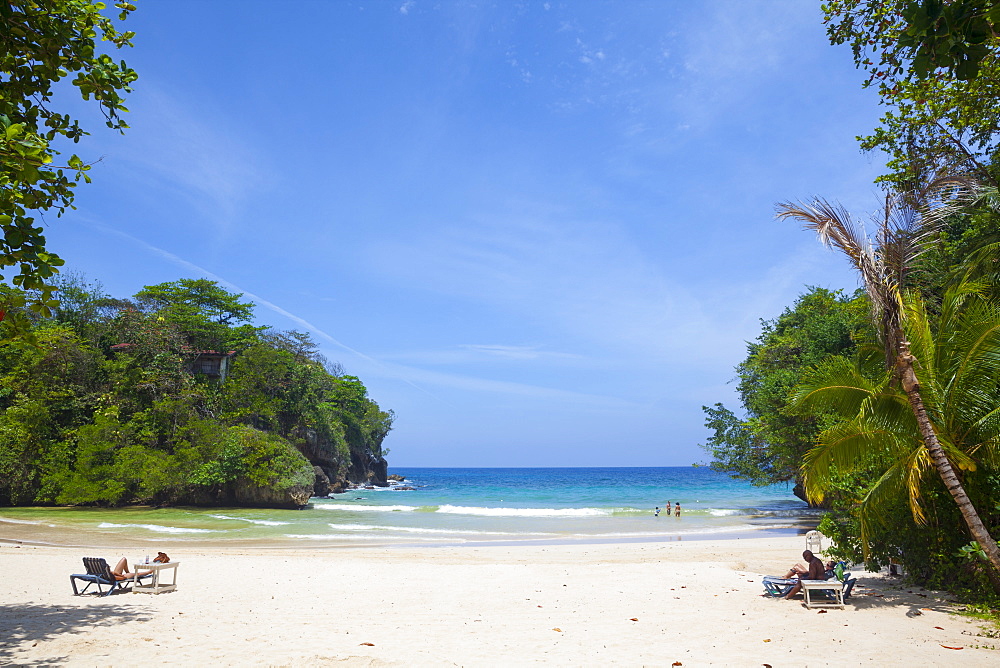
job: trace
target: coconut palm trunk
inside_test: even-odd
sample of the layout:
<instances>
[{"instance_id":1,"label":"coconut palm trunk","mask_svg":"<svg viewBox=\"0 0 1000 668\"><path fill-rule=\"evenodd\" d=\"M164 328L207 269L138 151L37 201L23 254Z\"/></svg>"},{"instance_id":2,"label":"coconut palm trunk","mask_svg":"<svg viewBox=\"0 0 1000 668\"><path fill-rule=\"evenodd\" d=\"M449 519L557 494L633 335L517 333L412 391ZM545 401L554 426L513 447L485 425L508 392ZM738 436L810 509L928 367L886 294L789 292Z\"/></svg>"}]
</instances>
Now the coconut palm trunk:
<instances>
[{"instance_id":1,"label":"coconut palm trunk","mask_svg":"<svg viewBox=\"0 0 1000 668\"><path fill-rule=\"evenodd\" d=\"M947 490L954 500L972 536L986 554L996 573L1000 573L1000 547L991 535L965 491L952 465L940 443L925 409L920 391L920 386L914 369L915 359L910 353L908 343L904 341L895 363L903 389L906 394L918 425L924 445ZM997 578L991 578L995 584Z\"/></svg>"},{"instance_id":2,"label":"coconut palm trunk","mask_svg":"<svg viewBox=\"0 0 1000 668\"><path fill-rule=\"evenodd\" d=\"M779 203L776 217L796 219L807 229L816 231L821 242L842 251L854 266L870 299L872 320L885 348L887 369L894 368L918 424L922 443L948 491L957 505L972 538L978 542L995 571L990 578L996 582L1000 570L1000 549L967 494L938 438L925 408L915 367L916 361L904 337L902 323L905 316L901 295L905 277L927 241L936 230L933 217L924 220L911 206L919 197L897 195L887 197L883 216L878 221L877 247L870 242L863 227L855 224L845 210L818 198L808 204Z\"/></svg>"}]
</instances>

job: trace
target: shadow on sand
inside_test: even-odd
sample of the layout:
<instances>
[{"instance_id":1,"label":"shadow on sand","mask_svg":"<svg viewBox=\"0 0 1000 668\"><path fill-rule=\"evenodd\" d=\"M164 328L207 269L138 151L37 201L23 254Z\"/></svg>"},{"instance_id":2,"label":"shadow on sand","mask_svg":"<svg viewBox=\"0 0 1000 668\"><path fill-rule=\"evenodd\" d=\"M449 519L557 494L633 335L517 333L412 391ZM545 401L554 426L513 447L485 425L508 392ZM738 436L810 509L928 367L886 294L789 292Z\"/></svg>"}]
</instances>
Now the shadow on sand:
<instances>
[{"instance_id":1,"label":"shadow on sand","mask_svg":"<svg viewBox=\"0 0 1000 668\"><path fill-rule=\"evenodd\" d=\"M59 635L68 633L79 634L82 641L88 631L96 627L117 625L125 623L149 621L152 617L148 612L125 606L118 602L104 599L99 606L76 605L47 604L0 604L0 665L25 662L17 660L22 646L45 641ZM62 665L68 657L50 657L46 659L34 659L29 662L33 665ZM81 604L91 597L87 596L80 599Z\"/></svg>"}]
</instances>

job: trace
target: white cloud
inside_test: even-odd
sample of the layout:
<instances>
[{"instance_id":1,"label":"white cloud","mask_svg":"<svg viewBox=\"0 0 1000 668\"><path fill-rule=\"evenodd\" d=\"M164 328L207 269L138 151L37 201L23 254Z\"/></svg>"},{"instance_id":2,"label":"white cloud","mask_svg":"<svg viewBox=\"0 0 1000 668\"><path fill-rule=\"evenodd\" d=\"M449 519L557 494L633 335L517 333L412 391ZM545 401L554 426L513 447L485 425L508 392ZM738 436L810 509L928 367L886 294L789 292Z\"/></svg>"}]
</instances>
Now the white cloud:
<instances>
[{"instance_id":1,"label":"white cloud","mask_svg":"<svg viewBox=\"0 0 1000 668\"><path fill-rule=\"evenodd\" d=\"M399 8L399 13L404 15L408 15L410 10L415 4L414 0L406 0Z\"/></svg>"}]
</instances>

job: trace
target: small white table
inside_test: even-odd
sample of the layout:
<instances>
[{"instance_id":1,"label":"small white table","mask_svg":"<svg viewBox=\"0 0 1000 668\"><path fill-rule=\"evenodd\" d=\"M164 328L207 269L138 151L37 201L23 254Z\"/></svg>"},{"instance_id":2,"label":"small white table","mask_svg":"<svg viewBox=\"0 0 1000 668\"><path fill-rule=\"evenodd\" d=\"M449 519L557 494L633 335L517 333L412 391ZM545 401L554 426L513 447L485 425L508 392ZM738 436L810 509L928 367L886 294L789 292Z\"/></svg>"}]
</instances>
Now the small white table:
<instances>
[{"instance_id":1,"label":"small white table","mask_svg":"<svg viewBox=\"0 0 1000 668\"><path fill-rule=\"evenodd\" d=\"M176 590L177 568L180 562L176 561L172 561L167 563L144 563L140 562L134 563L132 571L135 575L133 579L132 592L137 593L141 592L157 594ZM138 578L139 571L152 571L152 581L147 584L141 584ZM161 572L169 569L173 569L172 581L167 584L161 583Z\"/></svg>"},{"instance_id":2,"label":"small white table","mask_svg":"<svg viewBox=\"0 0 1000 668\"><path fill-rule=\"evenodd\" d=\"M819 607L834 607L845 608L843 597L843 583L833 578L829 580L814 580L804 579L800 580L802 587L806 608ZM810 593L818 591L833 591L835 595L833 601L824 597L819 600L811 599Z\"/></svg>"}]
</instances>

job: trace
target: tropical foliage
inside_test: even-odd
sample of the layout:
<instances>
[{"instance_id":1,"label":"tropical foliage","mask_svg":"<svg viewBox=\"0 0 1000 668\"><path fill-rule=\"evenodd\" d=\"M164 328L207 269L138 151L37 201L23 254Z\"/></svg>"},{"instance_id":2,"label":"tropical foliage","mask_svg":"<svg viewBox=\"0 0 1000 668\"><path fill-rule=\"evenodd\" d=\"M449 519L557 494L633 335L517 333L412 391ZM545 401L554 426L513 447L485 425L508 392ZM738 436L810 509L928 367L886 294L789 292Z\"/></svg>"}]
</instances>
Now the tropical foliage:
<instances>
[{"instance_id":1,"label":"tropical foliage","mask_svg":"<svg viewBox=\"0 0 1000 668\"><path fill-rule=\"evenodd\" d=\"M868 326L866 317L867 305L860 294L848 295L820 288L811 288L776 319L762 322L762 332L755 342L748 343L746 359L737 367L738 390L745 416L742 420L721 404L703 408L706 414L706 425L713 433L704 446L712 458L712 467L760 485L792 481L797 494L804 498L799 467L803 456L812 446L823 422L822 416L797 410L789 400L790 393L806 371L831 355L851 355L856 347L856 340Z\"/></svg>"},{"instance_id":2,"label":"tropical foliage","mask_svg":"<svg viewBox=\"0 0 1000 668\"><path fill-rule=\"evenodd\" d=\"M994 539L1000 529L998 446L1000 442L1000 304L997 154L1000 122L995 101L1000 78L999 3L989 0L832 0L824 5L831 42L851 45L855 61L887 109L878 128L860 140L863 150L882 150L888 157L888 172L879 179L887 191L885 204L875 216L876 232L869 240L862 225L839 206L823 200L778 205L778 215L801 223L848 258L866 291L859 301L871 313L870 326L854 328L853 347L809 360L786 393L775 393L777 409L764 419L776 423L775 414L816 421L812 444L792 455L807 497L829 509L819 528L836 541L830 555L881 566L897 560L918 583L948 588L969 598L1000 600L1000 552ZM786 465L778 436L756 428L752 397L741 395L749 418L738 423L732 413L711 413L716 434L729 448L713 448L717 466L738 475ZM753 347L741 370L755 363Z\"/></svg>"},{"instance_id":3,"label":"tropical foliage","mask_svg":"<svg viewBox=\"0 0 1000 668\"><path fill-rule=\"evenodd\" d=\"M878 179L890 186L906 188L933 165L943 162L975 172L980 179L993 180L988 165L998 147L996 140L1000 124L1000 110L995 103L1000 83L1000 60L996 57L1000 43L992 28L1000 16L995 0L831 0L823 5L831 43L851 45L856 65L869 74L865 84L876 90L886 108L879 127L860 139L863 150L885 152L889 158L889 173Z\"/></svg>"},{"instance_id":4,"label":"tropical foliage","mask_svg":"<svg viewBox=\"0 0 1000 668\"><path fill-rule=\"evenodd\" d=\"M304 503L313 492L317 468L333 482L384 475L383 440L391 428L392 416L369 398L363 383L320 357L306 333L273 331L251 326L253 305L207 280L182 280L143 288L132 300L113 299L79 277L72 274L58 279L60 303L49 318L26 312L34 343L0 346L0 504L83 504L170 503L284 505ZM198 363L205 358L228 360L229 366L207 369Z\"/></svg>"},{"instance_id":5,"label":"tropical foliage","mask_svg":"<svg viewBox=\"0 0 1000 668\"><path fill-rule=\"evenodd\" d=\"M56 164L62 141L79 142L87 133L71 115L55 108L52 103L54 89L66 89L60 82L68 76L75 75L70 82L84 100L92 100L104 115L107 127L121 131L128 127L120 115L126 111L123 95L138 76L123 61L117 62L97 47L102 44L119 49L131 46L132 32L118 30L113 20L102 13L106 5L88 0L5 0L0 3L0 175L0 280L9 277L12 284L24 290L6 290L0 293L0 339L25 333L27 325L22 306L47 316L55 305L52 278L64 261L49 250L36 217L52 212L58 215L73 207L75 185L82 179L89 182L88 170L92 166L75 154ZM115 3L117 18L123 21L135 7L127 2Z\"/></svg>"}]
</instances>

